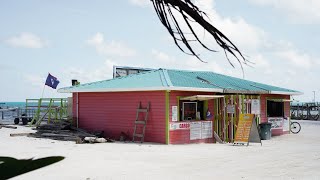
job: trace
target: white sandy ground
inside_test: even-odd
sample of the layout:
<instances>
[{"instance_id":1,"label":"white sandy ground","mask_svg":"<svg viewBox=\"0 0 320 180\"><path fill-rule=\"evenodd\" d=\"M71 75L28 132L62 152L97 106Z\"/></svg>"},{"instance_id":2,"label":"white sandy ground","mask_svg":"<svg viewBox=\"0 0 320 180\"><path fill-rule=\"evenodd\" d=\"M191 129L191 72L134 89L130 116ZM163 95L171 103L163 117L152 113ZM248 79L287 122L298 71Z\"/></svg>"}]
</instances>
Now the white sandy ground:
<instances>
[{"instance_id":1,"label":"white sandy ground","mask_svg":"<svg viewBox=\"0 0 320 180\"><path fill-rule=\"evenodd\" d=\"M17 129L10 129L4 128L0 129L0 156L6 156L20 159L39 158L51 156L63 156L66 158L59 162L31 172L18 176L12 179L56 179L77 179L130 180L137 179L142 180L146 179L155 180L159 179L164 180L174 179L175 180L190 180L197 179L201 180L226 179L320 179L320 122L310 121L300 121L302 128L301 132L297 134L284 135L279 137L274 137L270 140L263 141L263 147L258 144L252 144L248 147L244 146L241 147L224 144L200 144L178 145L139 144L125 143L85 144L76 144L73 142L65 142L46 139L40 139L25 137L10 137L9 133L32 132L31 128L19 126Z\"/></svg>"}]
</instances>

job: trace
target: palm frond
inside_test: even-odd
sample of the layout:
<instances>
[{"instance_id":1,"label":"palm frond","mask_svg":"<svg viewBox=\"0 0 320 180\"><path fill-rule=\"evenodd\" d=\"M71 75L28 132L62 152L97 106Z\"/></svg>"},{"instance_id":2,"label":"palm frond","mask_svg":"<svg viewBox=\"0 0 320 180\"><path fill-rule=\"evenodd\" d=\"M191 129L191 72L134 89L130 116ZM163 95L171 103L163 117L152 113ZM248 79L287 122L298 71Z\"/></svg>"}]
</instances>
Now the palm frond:
<instances>
[{"instance_id":1,"label":"palm frond","mask_svg":"<svg viewBox=\"0 0 320 180\"><path fill-rule=\"evenodd\" d=\"M191 41L195 41L199 43L202 47L210 51L215 52L217 51L210 48L202 41L200 39L191 24L195 22L198 24L215 39L216 43L222 48L230 65L234 67L232 62L227 55L228 53L235 57L240 64L242 71L243 69L242 64L246 64L249 62L243 55L233 42L220 31L206 20L204 16L208 17L206 13L202 11L193 3L189 0L151 0L153 4L155 10L160 20L163 25L167 30L173 39L177 47L183 52L187 54L192 55L199 59L200 61L204 62L200 57L194 50L190 43ZM173 10L177 11L182 17L187 26L191 33L183 32L181 24L183 22L178 21L173 12ZM185 35L185 34L193 36L193 40L189 40Z\"/></svg>"}]
</instances>

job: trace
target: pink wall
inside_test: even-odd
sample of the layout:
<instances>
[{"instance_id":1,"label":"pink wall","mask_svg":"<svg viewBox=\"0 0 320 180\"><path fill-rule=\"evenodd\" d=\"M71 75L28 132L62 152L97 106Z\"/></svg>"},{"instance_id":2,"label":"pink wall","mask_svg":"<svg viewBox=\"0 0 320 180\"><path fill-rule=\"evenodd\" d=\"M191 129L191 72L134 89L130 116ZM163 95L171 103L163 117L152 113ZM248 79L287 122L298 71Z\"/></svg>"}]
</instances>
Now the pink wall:
<instances>
[{"instance_id":1,"label":"pink wall","mask_svg":"<svg viewBox=\"0 0 320 180\"><path fill-rule=\"evenodd\" d=\"M132 138L134 127L134 123L136 116L136 110L140 100L144 108L149 100L151 103L151 107L147 124L145 136L145 142L151 142L166 143L165 136L166 138L165 95L165 91L154 91L152 92L130 92L96 93L79 93L79 127L91 131L97 131L102 130L105 132L105 136L117 139L119 139L121 131L126 133ZM169 131L169 143L172 144L194 143L207 142L214 142L213 138L198 140L190 140L190 130L176 130L174 131ZM172 106L178 106L177 96L208 95L212 95L215 93L194 92L170 91L169 96L169 122L172 122ZM290 95L261 95L261 122L267 122L266 111L266 98L277 98L290 99ZM76 122L77 108L77 94L73 92L73 106L74 122ZM286 118L290 113L290 102L285 102L284 109ZM211 113L213 114L214 106L214 100L209 100L208 106ZM283 134L282 130L273 130L272 135L279 135Z\"/></svg>"},{"instance_id":2,"label":"pink wall","mask_svg":"<svg viewBox=\"0 0 320 180\"><path fill-rule=\"evenodd\" d=\"M134 122L136 118L136 110L141 100L142 106L146 107L149 100L151 104L148 121L146 126L145 141L152 142L165 143L165 91L156 91L152 92L121 92L99 93L79 93L79 127L91 131L96 131L103 130L106 137L111 137L117 139L119 139L121 131L128 133L132 141L132 136L134 128ZM76 94L75 92L73 97L75 105L73 109L76 116Z\"/></svg>"},{"instance_id":3,"label":"pink wall","mask_svg":"<svg viewBox=\"0 0 320 180\"><path fill-rule=\"evenodd\" d=\"M269 121L267 119L266 109L267 104L267 98L271 99L274 98L274 99L279 98L286 99L290 100L290 95L271 95L267 94L269 95L261 95L260 99L261 107L261 114L260 119L261 117L261 122L265 122ZM284 115L285 117L289 117L290 115L290 102L284 102ZM285 133L282 129L273 129L272 131L272 135L281 135Z\"/></svg>"},{"instance_id":4,"label":"pink wall","mask_svg":"<svg viewBox=\"0 0 320 180\"><path fill-rule=\"evenodd\" d=\"M169 143L172 144L178 144L193 143L212 142L214 141L213 138L197 140L190 140L190 130L172 130L174 131L169 131ZM177 96L184 96L203 95L214 95L214 93L196 92L188 92L176 91L172 91L170 92L169 109L169 122L172 122L172 106L178 106ZM209 110L213 115L213 104L214 106L213 100L209 100L208 105Z\"/></svg>"}]
</instances>

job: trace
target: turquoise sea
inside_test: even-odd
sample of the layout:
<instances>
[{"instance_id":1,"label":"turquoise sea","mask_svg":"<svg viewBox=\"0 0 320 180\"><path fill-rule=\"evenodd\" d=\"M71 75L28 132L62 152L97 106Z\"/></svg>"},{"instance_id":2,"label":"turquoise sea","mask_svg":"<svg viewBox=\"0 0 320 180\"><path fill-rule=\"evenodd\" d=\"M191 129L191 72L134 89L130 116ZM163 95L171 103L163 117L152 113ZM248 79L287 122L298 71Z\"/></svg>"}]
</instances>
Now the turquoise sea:
<instances>
[{"instance_id":1,"label":"turquoise sea","mask_svg":"<svg viewBox=\"0 0 320 180\"><path fill-rule=\"evenodd\" d=\"M13 122L14 117L18 114L17 113L16 111L7 111L3 112L0 112L0 123L7 124L12 124ZM25 108L25 106L26 102L0 102L0 109L12 108L13 107L21 108Z\"/></svg>"},{"instance_id":2,"label":"turquoise sea","mask_svg":"<svg viewBox=\"0 0 320 180\"><path fill-rule=\"evenodd\" d=\"M17 110L13 111L8 111L0 112L0 125L1 123L6 124L12 124L14 119L17 115ZM13 108L20 108L20 110L22 110L26 108L26 102L0 102L0 109ZM36 102L28 102L28 109L37 109L38 105L38 103ZM42 106L48 105L49 104L45 102L41 104L43 105ZM55 103L55 105L59 105L59 103Z\"/></svg>"},{"instance_id":3,"label":"turquoise sea","mask_svg":"<svg viewBox=\"0 0 320 180\"><path fill-rule=\"evenodd\" d=\"M26 102L0 102L0 107L4 108L7 107L25 107Z\"/></svg>"},{"instance_id":4,"label":"turquoise sea","mask_svg":"<svg viewBox=\"0 0 320 180\"><path fill-rule=\"evenodd\" d=\"M26 102L1 102L0 100L0 108L6 108L10 107L8 108L12 107L25 108L26 106ZM38 103L36 102L28 102L28 106L37 107L38 105ZM42 105L48 105L48 102L43 102ZM59 102L55 102L55 105L59 105L60 104Z\"/></svg>"}]
</instances>

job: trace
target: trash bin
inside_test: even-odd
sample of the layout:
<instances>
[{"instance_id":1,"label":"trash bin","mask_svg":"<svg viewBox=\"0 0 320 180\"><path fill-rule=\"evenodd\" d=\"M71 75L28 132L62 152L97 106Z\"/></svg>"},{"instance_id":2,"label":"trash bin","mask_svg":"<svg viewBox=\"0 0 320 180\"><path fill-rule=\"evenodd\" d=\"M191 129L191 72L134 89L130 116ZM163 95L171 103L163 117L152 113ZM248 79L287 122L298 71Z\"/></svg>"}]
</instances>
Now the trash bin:
<instances>
[{"instance_id":1,"label":"trash bin","mask_svg":"<svg viewBox=\"0 0 320 180\"><path fill-rule=\"evenodd\" d=\"M260 123L259 126L259 133L261 140L270 140L271 138L271 123Z\"/></svg>"}]
</instances>

